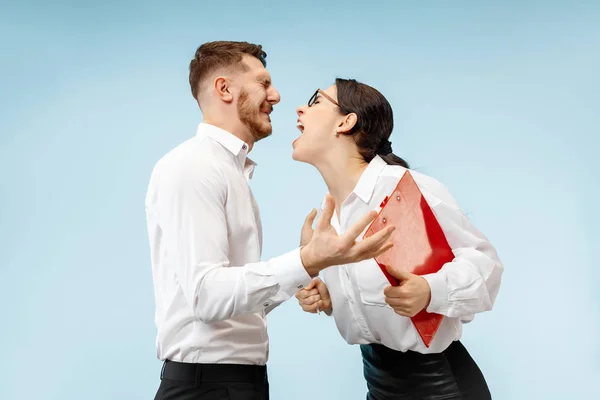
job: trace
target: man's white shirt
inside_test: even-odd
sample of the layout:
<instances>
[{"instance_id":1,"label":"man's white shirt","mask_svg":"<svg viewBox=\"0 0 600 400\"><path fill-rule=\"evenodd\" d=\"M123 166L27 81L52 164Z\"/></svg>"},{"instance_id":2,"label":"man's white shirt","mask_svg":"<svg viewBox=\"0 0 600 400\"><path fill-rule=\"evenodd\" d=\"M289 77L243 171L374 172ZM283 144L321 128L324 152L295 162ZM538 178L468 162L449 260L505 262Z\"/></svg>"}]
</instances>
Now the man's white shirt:
<instances>
[{"instance_id":1,"label":"man's white shirt","mask_svg":"<svg viewBox=\"0 0 600 400\"><path fill-rule=\"evenodd\" d=\"M269 344L265 317L269 310L288 299L312 280L302 265L298 248L278 257L261 262L262 232L259 210L248 183L254 173L255 163L247 157L248 145L229 132L202 122L198 127L197 135L176 147L159 160L152 172L145 202L156 307L155 322L158 330L156 343L158 359L196 363L225 363L263 365L267 362Z\"/></svg>"}]
</instances>

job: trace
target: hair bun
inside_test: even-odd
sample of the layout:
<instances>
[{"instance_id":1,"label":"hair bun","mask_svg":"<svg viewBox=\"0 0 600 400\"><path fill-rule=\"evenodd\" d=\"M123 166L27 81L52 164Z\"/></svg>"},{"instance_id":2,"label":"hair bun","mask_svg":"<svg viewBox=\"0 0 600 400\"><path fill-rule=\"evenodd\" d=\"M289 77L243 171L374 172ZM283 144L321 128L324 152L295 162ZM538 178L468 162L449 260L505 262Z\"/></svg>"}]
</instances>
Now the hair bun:
<instances>
[{"instance_id":1,"label":"hair bun","mask_svg":"<svg viewBox=\"0 0 600 400\"><path fill-rule=\"evenodd\" d=\"M387 155L393 152L392 148L392 144L388 139L384 139L380 145L377 151L377 154L382 155Z\"/></svg>"}]
</instances>

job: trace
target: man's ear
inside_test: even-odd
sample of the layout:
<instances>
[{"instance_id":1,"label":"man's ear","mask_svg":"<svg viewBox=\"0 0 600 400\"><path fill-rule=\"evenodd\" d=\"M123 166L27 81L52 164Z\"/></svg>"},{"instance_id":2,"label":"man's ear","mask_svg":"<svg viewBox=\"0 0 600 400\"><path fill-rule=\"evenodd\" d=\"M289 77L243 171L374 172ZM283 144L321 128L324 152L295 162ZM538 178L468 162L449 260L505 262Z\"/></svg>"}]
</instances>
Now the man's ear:
<instances>
[{"instance_id":1,"label":"man's ear","mask_svg":"<svg viewBox=\"0 0 600 400\"><path fill-rule=\"evenodd\" d=\"M341 134L349 134L355 125L357 121L357 116L355 113L351 113L347 115L339 122L339 123L336 129L336 133Z\"/></svg>"},{"instance_id":2,"label":"man's ear","mask_svg":"<svg viewBox=\"0 0 600 400\"><path fill-rule=\"evenodd\" d=\"M220 76L214 80L214 90L216 94L219 98L225 102L229 103L233 101L233 94L231 88L231 82L226 77Z\"/></svg>"}]
</instances>

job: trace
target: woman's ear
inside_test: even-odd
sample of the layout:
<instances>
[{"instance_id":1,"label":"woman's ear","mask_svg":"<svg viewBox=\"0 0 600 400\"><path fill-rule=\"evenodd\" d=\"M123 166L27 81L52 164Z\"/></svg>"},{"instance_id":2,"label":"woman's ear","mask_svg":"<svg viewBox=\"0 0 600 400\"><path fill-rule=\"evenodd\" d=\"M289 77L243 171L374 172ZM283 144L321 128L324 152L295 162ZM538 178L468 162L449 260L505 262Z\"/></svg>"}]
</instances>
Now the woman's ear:
<instances>
[{"instance_id":1,"label":"woman's ear","mask_svg":"<svg viewBox=\"0 0 600 400\"><path fill-rule=\"evenodd\" d=\"M357 116L354 112L349 114L345 115L343 119L339 122L337 127L336 128L336 134L349 134L355 125L357 121Z\"/></svg>"}]
</instances>

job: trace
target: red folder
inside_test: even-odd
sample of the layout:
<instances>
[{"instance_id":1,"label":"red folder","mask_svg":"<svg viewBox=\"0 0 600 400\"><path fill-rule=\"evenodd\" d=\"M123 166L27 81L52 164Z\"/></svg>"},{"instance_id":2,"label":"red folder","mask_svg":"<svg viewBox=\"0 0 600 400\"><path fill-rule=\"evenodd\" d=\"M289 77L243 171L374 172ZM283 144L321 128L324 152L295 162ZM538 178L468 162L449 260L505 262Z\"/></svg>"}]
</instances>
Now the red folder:
<instances>
[{"instance_id":1,"label":"red folder","mask_svg":"<svg viewBox=\"0 0 600 400\"><path fill-rule=\"evenodd\" d=\"M375 258L382 271L393 286L397 286L400 282L386 271L385 265L390 266L392 270L402 270L419 275L423 275L439 271L444 264L453 260L454 255L436 218L409 171L405 172L391 195L386 197L381 204L381 210L366 232L364 238L369 237L390 224L396 227L391 239L394 246L389 250ZM411 319L426 347L429 346L443 319L443 315L432 313L423 310Z\"/></svg>"}]
</instances>

